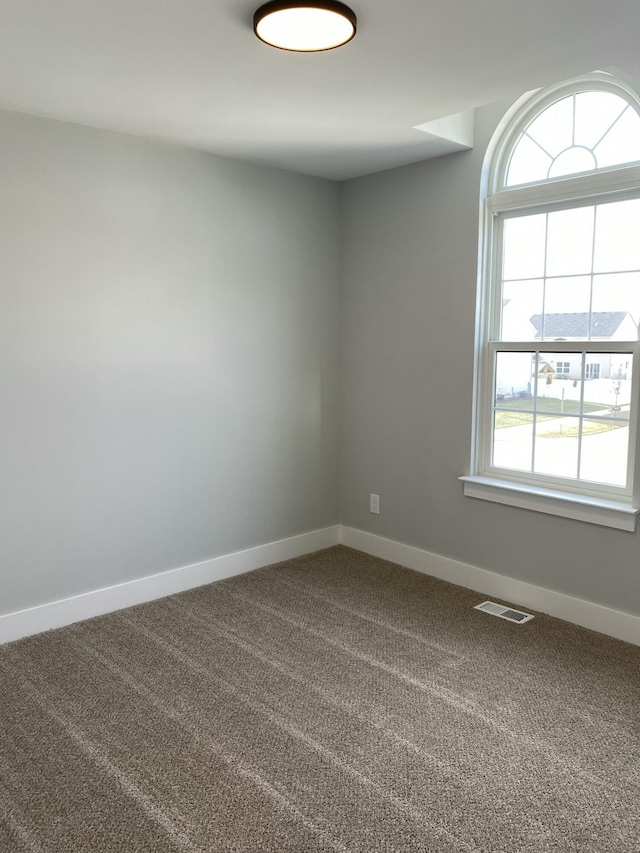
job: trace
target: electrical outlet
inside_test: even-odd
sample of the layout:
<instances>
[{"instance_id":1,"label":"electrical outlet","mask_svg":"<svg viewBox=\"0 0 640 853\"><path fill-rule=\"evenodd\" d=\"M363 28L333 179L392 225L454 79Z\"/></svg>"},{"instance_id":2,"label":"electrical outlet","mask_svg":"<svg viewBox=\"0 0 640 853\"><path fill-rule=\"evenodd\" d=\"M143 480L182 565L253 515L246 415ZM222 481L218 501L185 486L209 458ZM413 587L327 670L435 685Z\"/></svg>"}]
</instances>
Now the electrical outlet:
<instances>
[{"instance_id":1,"label":"electrical outlet","mask_svg":"<svg viewBox=\"0 0 640 853\"><path fill-rule=\"evenodd\" d=\"M380 512L379 495L374 494L370 494L370 512L372 513L379 514Z\"/></svg>"}]
</instances>

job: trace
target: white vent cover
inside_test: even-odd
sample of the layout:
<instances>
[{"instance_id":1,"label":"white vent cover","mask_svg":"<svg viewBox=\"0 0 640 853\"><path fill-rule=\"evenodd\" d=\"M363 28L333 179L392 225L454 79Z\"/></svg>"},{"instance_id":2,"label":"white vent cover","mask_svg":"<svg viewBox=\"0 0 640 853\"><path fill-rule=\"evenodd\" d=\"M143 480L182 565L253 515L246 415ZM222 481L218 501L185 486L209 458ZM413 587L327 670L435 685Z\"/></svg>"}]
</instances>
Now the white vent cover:
<instances>
[{"instance_id":1,"label":"white vent cover","mask_svg":"<svg viewBox=\"0 0 640 853\"><path fill-rule=\"evenodd\" d=\"M485 601L474 608L506 620L520 624L528 621L534 618L534 616L490 601Z\"/></svg>"}]
</instances>

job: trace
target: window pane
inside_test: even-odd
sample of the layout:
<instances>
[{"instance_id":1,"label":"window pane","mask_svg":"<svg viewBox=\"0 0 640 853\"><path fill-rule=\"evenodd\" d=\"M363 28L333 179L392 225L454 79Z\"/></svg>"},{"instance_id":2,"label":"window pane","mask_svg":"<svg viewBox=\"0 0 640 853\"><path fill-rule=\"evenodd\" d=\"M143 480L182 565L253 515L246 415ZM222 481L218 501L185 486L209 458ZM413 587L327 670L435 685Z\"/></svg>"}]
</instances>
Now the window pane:
<instances>
[{"instance_id":1,"label":"window pane","mask_svg":"<svg viewBox=\"0 0 640 853\"><path fill-rule=\"evenodd\" d=\"M640 269L640 204L640 198L600 205L597 210L594 255L594 272L636 271Z\"/></svg>"},{"instance_id":2,"label":"window pane","mask_svg":"<svg viewBox=\"0 0 640 853\"><path fill-rule=\"evenodd\" d=\"M553 159L546 153L527 136L522 136L512 154L507 172L506 186L512 186L527 183L546 180Z\"/></svg>"},{"instance_id":3,"label":"window pane","mask_svg":"<svg viewBox=\"0 0 640 853\"><path fill-rule=\"evenodd\" d=\"M550 155L555 158L564 150L573 145L573 94L553 104L541 113L526 129L526 133Z\"/></svg>"},{"instance_id":4,"label":"window pane","mask_svg":"<svg viewBox=\"0 0 640 853\"><path fill-rule=\"evenodd\" d=\"M591 293L591 276L582 276L580 277L570 277L554 278L546 280L544 305L547 320L545 336L547 339L553 337L570 337L571 328L558 328L554 315L563 314L588 313L590 307ZM552 330L559 333L551 334Z\"/></svg>"},{"instance_id":5,"label":"window pane","mask_svg":"<svg viewBox=\"0 0 640 853\"><path fill-rule=\"evenodd\" d=\"M495 401L493 427L492 458L494 466L523 471L531 471L533 423L532 374L533 353L508 353L502 352L496 354L496 366L494 396Z\"/></svg>"},{"instance_id":6,"label":"window pane","mask_svg":"<svg viewBox=\"0 0 640 853\"><path fill-rule=\"evenodd\" d=\"M604 313L619 312L622 316L621 322L610 337L615 340L638 340L638 323L640 319L640 272L622 273L611 275L595 275L593 281L592 308L594 312Z\"/></svg>"},{"instance_id":7,"label":"window pane","mask_svg":"<svg viewBox=\"0 0 640 853\"><path fill-rule=\"evenodd\" d=\"M496 467L531 472L533 415L521 412L512 412L507 409L494 412L493 444L492 448L493 458L492 464Z\"/></svg>"},{"instance_id":8,"label":"window pane","mask_svg":"<svg viewBox=\"0 0 640 853\"><path fill-rule=\"evenodd\" d=\"M622 423L611 420L596 420L584 419L583 426L582 451L581 457L580 474L581 480L623 487L626 485L628 453L629 429L628 423Z\"/></svg>"},{"instance_id":9,"label":"window pane","mask_svg":"<svg viewBox=\"0 0 640 853\"><path fill-rule=\"evenodd\" d=\"M535 457L534 472L563 478L576 479L578 470L579 426L580 418L564 417L538 419L536 426L535 441Z\"/></svg>"},{"instance_id":10,"label":"window pane","mask_svg":"<svg viewBox=\"0 0 640 853\"><path fill-rule=\"evenodd\" d=\"M548 233L546 274L550 276L563 275L573 275L592 272L594 206L570 209L548 213Z\"/></svg>"},{"instance_id":11,"label":"window pane","mask_svg":"<svg viewBox=\"0 0 640 853\"><path fill-rule=\"evenodd\" d=\"M621 117L594 150L599 168L640 160L640 118L634 109L628 107Z\"/></svg>"},{"instance_id":12,"label":"window pane","mask_svg":"<svg viewBox=\"0 0 640 853\"><path fill-rule=\"evenodd\" d=\"M503 289L501 333L501 340L505 341L528 340L535 340L536 331L531 321L532 317L541 316L543 304L543 280L538 278L533 280L504 282Z\"/></svg>"},{"instance_id":13,"label":"window pane","mask_svg":"<svg viewBox=\"0 0 640 853\"><path fill-rule=\"evenodd\" d=\"M546 215L541 213L536 215L511 218L504 220L503 241L503 279L527 279L540 277L544 275L545 261L545 243Z\"/></svg>"},{"instance_id":14,"label":"window pane","mask_svg":"<svg viewBox=\"0 0 640 853\"><path fill-rule=\"evenodd\" d=\"M582 451L580 471L580 479L624 487L626 483L631 395L631 353L613 354L588 354L585 360L584 413L591 416L583 421Z\"/></svg>"},{"instance_id":15,"label":"window pane","mask_svg":"<svg viewBox=\"0 0 640 853\"><path fill-rule=\"evenodd\" d=\"M584 413L600 417L620 417L628 419L631 396L631 371L632 357L631 353L599 354L590 353L586 355L584 391Z\"/></svg>"},{"instance_id":16,"label":"window pane","mask_svg":"<svg viewBox=\"0 0 640 853\"><path fill-rule=\"evenodd\" d=\"M532 363L533 353L512 353L503 352L497 353L496 362L495 385L495 397L496 405L507 400L530 400L532 395ZM531 406L527 404L525 410L531 411Z\"/></svg>"},{"instance_id":17,"label":"window pane","mask_svg":"<svg viewBox=\"0 0 640 853\"><path fill-rule=\"evenodd\" d=\"M593 91L576 94L575 109L575 144L591 149L601 140L616 120L628 106L626 101L620 97L609 92L601 92Z\"/></svg>"}]
</instances>

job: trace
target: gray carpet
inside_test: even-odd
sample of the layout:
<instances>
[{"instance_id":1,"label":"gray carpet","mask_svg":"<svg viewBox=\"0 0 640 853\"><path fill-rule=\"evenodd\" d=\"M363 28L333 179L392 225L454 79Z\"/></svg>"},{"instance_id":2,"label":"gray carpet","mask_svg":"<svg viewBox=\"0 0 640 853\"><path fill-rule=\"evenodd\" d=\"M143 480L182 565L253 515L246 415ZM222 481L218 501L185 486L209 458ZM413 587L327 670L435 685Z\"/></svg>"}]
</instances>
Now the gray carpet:
<instances>
[{"instance_id":1,"label":"gray carpet","mask_svg":"<svg viewBox=\"0 0 640 853\"><path fill-rule=\"evenodd\" d=\"M0 851L162 853L166 851L309 851L488 853L561 851L635 853L640 850L640 649L541 615L526 625L514 625L471 609L483 597L340 546L159 601L0 647Z\"/></svg>"}]
</instances>

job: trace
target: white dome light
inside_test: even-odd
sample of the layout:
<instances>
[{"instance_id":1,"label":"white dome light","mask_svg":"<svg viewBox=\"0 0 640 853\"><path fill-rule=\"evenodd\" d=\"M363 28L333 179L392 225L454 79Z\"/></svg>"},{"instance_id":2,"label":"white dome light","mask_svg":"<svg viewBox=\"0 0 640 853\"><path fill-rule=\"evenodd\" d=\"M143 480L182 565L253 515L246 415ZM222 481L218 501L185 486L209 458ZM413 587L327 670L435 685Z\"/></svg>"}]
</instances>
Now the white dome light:
<instances>
[{"instance_id":1,"label":"white dome light","mask_svg":"<svg viewBox=\"0 0 640 853\"><path fill-rule=\"evenodd\" d=\"M328 50L342 45L351 40L356 33L356 17L351 9L339 2L305 2L269 2L258 9L254 16L254 33L263 41L271 46L290 51L311 52Z\"/></svg>"}]
</instances>

